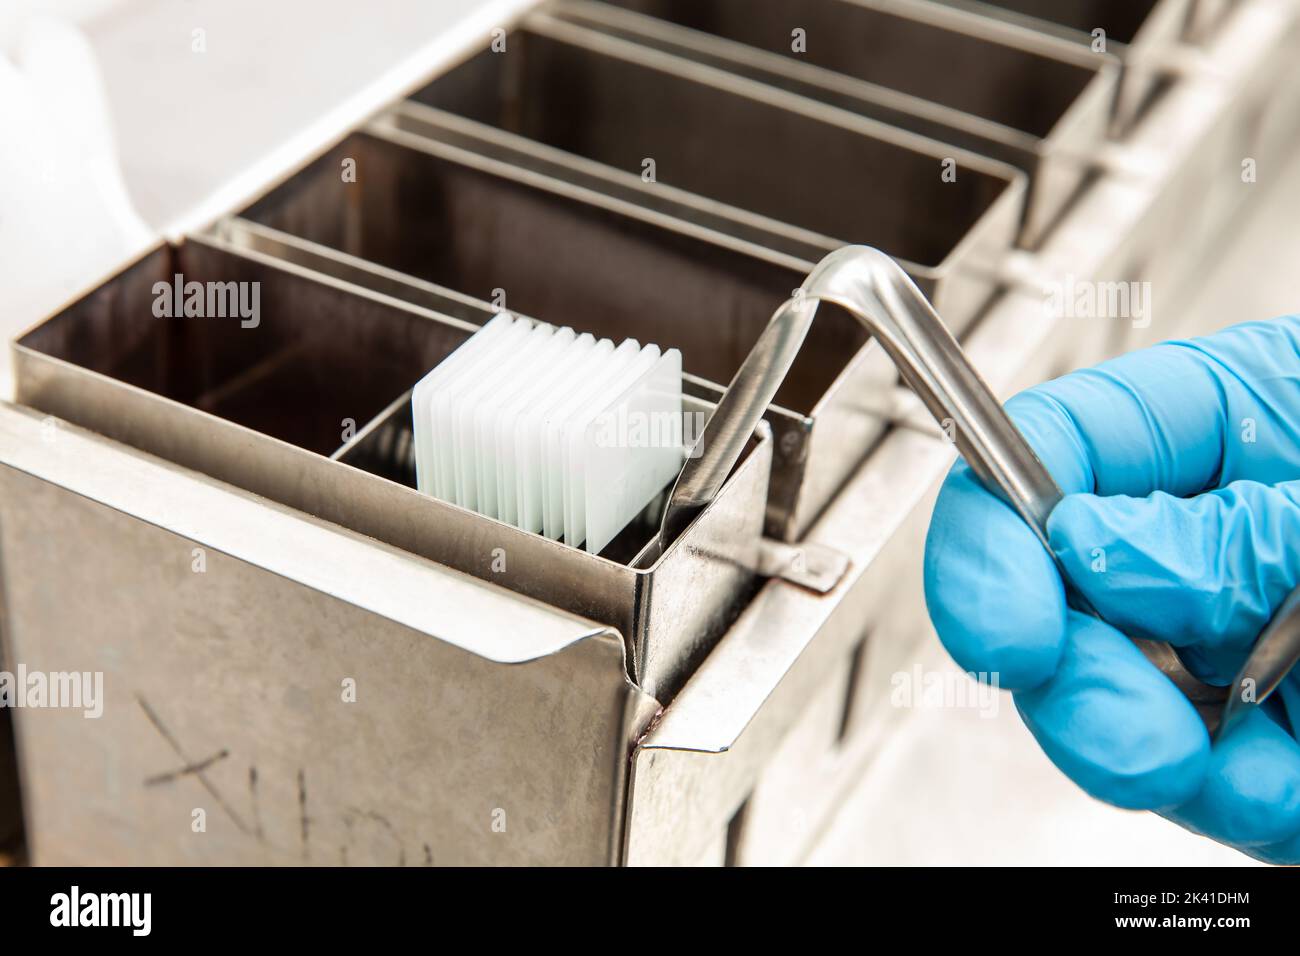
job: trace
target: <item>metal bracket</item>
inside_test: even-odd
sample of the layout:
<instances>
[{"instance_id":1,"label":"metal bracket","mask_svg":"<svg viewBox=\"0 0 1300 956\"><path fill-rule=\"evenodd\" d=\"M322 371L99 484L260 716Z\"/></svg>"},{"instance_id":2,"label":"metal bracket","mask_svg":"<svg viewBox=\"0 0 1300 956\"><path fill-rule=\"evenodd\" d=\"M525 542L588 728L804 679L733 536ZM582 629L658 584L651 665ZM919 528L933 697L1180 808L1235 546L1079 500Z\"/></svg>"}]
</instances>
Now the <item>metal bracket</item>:
<instances>
[{"instance_id":1,"label":"metal bracket","mask_svg":"<svg viewBox=\"0 0 1300 956\"><path fill-rule=\"evenodd\" d=\"M817 593L825 594L834 589L846 574L850 565L850 559L841 552L830 547L813 543L791 544L764 537L760 542L758 573L766 577L775 577Z\"/></svg>"}]
</instances>

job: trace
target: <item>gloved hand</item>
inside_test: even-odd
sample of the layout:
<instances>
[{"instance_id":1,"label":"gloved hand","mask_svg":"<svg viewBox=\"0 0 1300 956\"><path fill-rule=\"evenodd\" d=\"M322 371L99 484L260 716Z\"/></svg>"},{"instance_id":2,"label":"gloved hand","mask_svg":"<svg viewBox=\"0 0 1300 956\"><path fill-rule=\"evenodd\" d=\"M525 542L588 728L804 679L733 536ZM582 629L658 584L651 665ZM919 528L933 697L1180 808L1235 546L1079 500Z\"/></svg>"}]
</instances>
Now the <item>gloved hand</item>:
<instances>
[{"instance_id":1,"label":"gloved hand","mask_svg":"<svg viewBox=\"0 0 1300 956\"><path fill-rule=\"evenodd\" d=\"M1293 672L1274 696L1213 745L1193 707L1124 635L1171 642L1198 678L1229 684L1261 629L1300 579L1300 316L1239 325L1207 338L1162 344L1030 389L1008 402L1009 412L1067 496L1049 518L1049 541L1071 579L1109 624L1068 609L1060 575L1036 535L959 460L941 490L926 544L925 579L928 608L942 641L961 668L996 673L1050 760L1090 794L1120 807L1153 810L1186 827L1265 861L1300 864L1300 678Z\"/></svg>"}]
</instances>

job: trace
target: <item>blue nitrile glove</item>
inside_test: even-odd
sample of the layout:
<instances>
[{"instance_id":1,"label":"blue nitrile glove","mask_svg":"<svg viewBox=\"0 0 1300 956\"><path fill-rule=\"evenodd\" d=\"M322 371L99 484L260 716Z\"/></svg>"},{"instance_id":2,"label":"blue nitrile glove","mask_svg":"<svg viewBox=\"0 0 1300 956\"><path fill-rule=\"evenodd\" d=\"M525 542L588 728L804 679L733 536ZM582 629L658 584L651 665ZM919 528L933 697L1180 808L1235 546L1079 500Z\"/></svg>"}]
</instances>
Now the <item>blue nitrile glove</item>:
<instances>
[{"instance_id":1,"label":"blue nitrile glove","mask_svg":"<svg viewBox=\"0 0 1300 956\"><path fill-rule=\"evenodd\" d=\"M1300 579L1300 316L1240 325L1206 338L1162 344L1030 389L1008 402L1008 410L1067 496L1048 520L1051 545L1070 577L1109 624L1068 609L1061 578L1039 540L1011 509L985 490L963 461L957 462L940 492L926 546L925 583L929 610L942 641L960 666L974 672L997 672L1031 731L1052 761L1088 793L1120 807L1154 810L1189 829L1272 862L1300 863L1300 678L1294 672L1272 698L1213 746L1193 707L1124 635L1170 641L1199 678L1229 684L1261 629Z\"/></svg>"}]
</instances>

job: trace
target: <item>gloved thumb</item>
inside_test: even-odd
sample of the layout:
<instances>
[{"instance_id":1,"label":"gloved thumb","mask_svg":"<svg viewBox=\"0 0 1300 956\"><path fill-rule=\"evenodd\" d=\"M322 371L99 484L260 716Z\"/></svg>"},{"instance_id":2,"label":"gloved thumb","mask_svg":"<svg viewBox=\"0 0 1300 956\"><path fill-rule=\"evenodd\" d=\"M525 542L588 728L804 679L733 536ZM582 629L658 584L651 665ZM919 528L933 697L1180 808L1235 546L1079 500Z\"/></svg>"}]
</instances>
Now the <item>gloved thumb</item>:
<instances>
[{"instance_id":1,"label":"gloved thumb","mask_svg":"<svg viewBox=\"0 0 1300 956\"><path fill-rule=\"evenodd\" d=\"M1048 522L1050 543L1068 577L1109 623L1133 637L1167 641L1177 646L1189 669L1205 680L1222 683L1231 681L1249 648L1277 608L1300 580L1300 480L1271 485L1242 481L1188 499L1157 492L1143 498L1078 494L1066 497L1055 509Z\"/></svg>"}]
</instances>

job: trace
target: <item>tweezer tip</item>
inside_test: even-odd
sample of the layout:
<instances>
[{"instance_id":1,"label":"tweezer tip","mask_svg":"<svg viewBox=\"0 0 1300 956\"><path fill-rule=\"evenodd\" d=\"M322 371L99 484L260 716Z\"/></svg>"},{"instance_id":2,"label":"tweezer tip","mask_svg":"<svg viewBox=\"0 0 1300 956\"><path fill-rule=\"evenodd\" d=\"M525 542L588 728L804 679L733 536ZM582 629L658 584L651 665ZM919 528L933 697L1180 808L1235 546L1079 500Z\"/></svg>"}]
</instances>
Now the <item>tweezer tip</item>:
<instances>
[{"instance_id":1,"label":"tweezer tip","mask_svg":"<svg viewBox=\"0 0 1300 956\"><path fill-rule=\"evenodd\" d=\"M1216 742L1223 739L1230 729L1241 721L1251 708L1257 706L1256 702L1245 699L1243 695L1236 693L1229 695L1223 708L1217 727L1213 732L1212 739Z\"/></svg>"}]
</instances>

